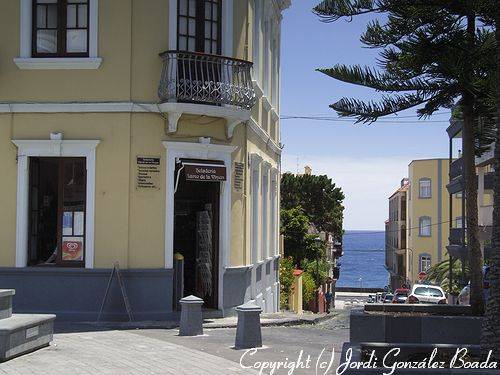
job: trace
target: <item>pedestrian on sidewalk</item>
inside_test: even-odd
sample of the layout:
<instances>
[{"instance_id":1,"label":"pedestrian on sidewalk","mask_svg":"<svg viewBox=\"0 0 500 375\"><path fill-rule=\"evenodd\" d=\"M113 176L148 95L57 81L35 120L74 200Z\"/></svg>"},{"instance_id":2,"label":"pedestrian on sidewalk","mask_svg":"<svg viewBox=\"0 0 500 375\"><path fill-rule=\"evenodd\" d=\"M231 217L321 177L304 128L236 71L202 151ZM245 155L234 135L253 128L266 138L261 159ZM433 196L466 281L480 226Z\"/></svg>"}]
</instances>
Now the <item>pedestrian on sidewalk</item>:
<instances>
[{"instance_id":1,"label":"pedestrian on sidewalk","mask_svg":"<svg viewBox=\"0 0 500 375\"><path fill-rule=\"evenodd\" d=\"M325 295L326 303L326 313L329 314L330 312L330 307L332 299L332 294L330 290L329 289Z\"/></svg>"}]
</instances>

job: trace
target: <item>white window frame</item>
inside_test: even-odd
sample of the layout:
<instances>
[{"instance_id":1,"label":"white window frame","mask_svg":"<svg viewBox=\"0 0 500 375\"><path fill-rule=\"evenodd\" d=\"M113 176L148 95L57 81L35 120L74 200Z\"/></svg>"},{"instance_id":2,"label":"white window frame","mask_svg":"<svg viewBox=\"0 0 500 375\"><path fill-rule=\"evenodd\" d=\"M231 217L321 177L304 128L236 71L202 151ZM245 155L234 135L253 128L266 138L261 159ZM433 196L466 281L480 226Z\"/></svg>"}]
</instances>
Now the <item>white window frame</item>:
<instances>
[{"instance_id":1,"label":"white window frame","mask_svg":"<svg viewBox=\"0 0 500 375\"><path fill-rule=\"evenodd\" d=\"M18 148L17 202L16 227L16 251L15 266L19 268L27 267L28 252L29 184L29 157L86 157L86 162L87 176L86 187L85 250L85 268L89 269L94 268L94 223L95 201L95 150L100 141L98 140L11 140Z\"/></svg>"},{"instance_id":2,"label":"white window frame","mask_svg":"<svg viewBox=\"0 0 500 375\"><path fill-rule=\"evenodd\" d=\"M223 56L233 57L233 0L222 0L222 41L221 50ZM169 50L177 50L177 0L169 0L169 15L168 19L169 31L169 37L168 46Z\"/></svg>"},{"instance_id":3,"label":"white window frame","mask_svg":"<svg viewBox=\"0 0 500 375\"><path fill-rule=\"evenodd\" d=\"M251 168L250 178L251 180L251 189L250 193L251 205L251 236L250 240L251 262L255 264L261 261L261 245L259 238L260 231L259 230L259 197L261 188L260 183L261 179L260 176L260 170L262 161L262 157L257 154L251 154L250 160Z\"/></svg>"},{"instance_id":4,"label":"white window frame","mask_svg":"<svg viewBox=\"0 0 500 375\"><path fill-rule=\"evenodd\" d=\"M279 172L276 168L272 168L271 173L271 198L270 202L271 206L270 220L271 234L270 236L271 240L271 255L275 256L279 254L279 230L278 226L279 222L278 194L279 180Z\"/></svg>"},{"instance_id":5,"label":"white window frame","mask_svg":"<svg viewBox=\"0 0 500 375\"><path fill-rule=\"evenodd\" d=\"M430 237L432 236L432 232L431 228L432 224L432 220L431 217L427 216L423 216L419 217L419 236L422 237ZM428 221L428 225L424 225L424 221ZM428 230L428 235L427 233Z\"/></svg>"},{"instance_id":6,"label":"white window frame","mask_svg":"<svg viewBox=\"0 0 500 375\"><path fill-rule=\"evenodd\" d=\"M431 269L432 265L432 259L431 255L427 253L424 253L419 255L419 272L427 272L430 267ZM424 263L425 261L425 265L424 267Z\"/></svg>"},{"instance_id":7,"label":"white window frame","mask_svg":"<svg viewBox=\"0 0 500 375\"><path fill-rule=\"evenodd\" d=\"M262 77L261 73L262 71L260 62L262 47L262 38L261 36L262 32L263 0L254 0L253 17L254 15L253 30L252 48L253 70L253 78L260 87L262 84Z\"/></svg>"},{"instance_id":8,"label":"white window frame","mask_svg":"<svg viewBox=\"0 0 500 375\"><path fill-rule=\"evenodd\" d=\"M102 63L102 59L98 57L98 16L99 0L89 0L89 57L60 57L38 58L32 57L32 0L20 0L20 57L14 58L14 62L21 70L42 69L98 69Z\"/></svg>"},{"instance_id":9,"label":"white window frame","mask_svg":"<svg viewBox=\"0 0 500 375\"><path fill-rule=\"evenodd\" d=\"M432 183L430 178L423 178L419 179L419 198L423 199L427 199L432 198ZM424 182L429 184L427 185L429 186L422 186ZM423 192L427 192L427 188L428 190L428 196L427 194L423 194ZM422 190L425 189L424 191Z\"/></svg>"},{"instance_id":10,"label":"white window frame","mask_svg":"<svg viewBox=\"0 0 500 375\"><path fill-rule=\"evenodd\" d=\"M262 259L266 259L270 256L269 233L269 173L271 166L269 162L264 162L261 169L262 175L261 201L262 229L262 247L261 245L262 253Z\"/></svg>"}]
</instances>

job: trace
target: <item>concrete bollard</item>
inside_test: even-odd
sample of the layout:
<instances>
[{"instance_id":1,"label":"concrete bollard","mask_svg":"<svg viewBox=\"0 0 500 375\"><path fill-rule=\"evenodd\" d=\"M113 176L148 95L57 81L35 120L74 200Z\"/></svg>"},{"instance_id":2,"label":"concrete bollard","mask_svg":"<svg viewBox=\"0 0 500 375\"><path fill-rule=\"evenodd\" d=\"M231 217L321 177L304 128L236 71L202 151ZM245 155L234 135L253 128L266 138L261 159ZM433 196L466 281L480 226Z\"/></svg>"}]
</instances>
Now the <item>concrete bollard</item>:
<instances>
[{"instance_id":1,"label":"concrete bollard","mask_svg":"<svg viewBox=\"0 0 500 375\"><path fill-rule=\"evenodd\" d=\"M202 299L192 295L180 299L179 304L180 302L181 307L181 319L180 323L179 336L194 336L203 334L203 321L202 312L201 308L204 302Z\"/></svg>"},{"instance_id":2,"label":"concrete bollard","mask_svg":"<svg viewBox=\"0 0 500 375\"><path fill-rule=\"evenodd\" d=\"M235 347L237 349L244 349L262 347L262 341L260 319L261 308L253 302L250 301L235 308L238 314L237 330L236 334Z\"/></svg>"}]
</instances>

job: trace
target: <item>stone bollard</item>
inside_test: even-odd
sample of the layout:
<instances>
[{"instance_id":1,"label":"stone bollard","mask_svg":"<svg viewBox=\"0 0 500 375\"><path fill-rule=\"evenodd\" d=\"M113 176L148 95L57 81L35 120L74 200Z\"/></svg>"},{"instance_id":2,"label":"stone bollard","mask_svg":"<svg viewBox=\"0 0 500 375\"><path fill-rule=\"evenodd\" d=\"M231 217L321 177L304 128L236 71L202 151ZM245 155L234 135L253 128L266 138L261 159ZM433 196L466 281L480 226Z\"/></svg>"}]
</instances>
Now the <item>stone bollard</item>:
<instances>
[{"instance_id":1,"label":"stone bollard","mask_svg":"<svg viewBox=\"0 0 500 375\"><path fill-rule=\"evenodd\" d=\"M202 312L201 308L204 302L202 299L192 295L190 295L181 299L179 302L181 306L181 319L179 332L179 336L194 336L203 334L203 321Z\"/></svg>"},{"instance_id":2,"label":"stone bollard","mask_svg":"<svg viewBox=\"0 0 500 375\"><path fill-rule=\"evenodd\" d=\"M262 341L260 319L261 308L253 302L250 301L235 308L238 314L237 330L236 334L235 347L237 349L244 349L262 347Z\"/></svg>"}]
</instances>

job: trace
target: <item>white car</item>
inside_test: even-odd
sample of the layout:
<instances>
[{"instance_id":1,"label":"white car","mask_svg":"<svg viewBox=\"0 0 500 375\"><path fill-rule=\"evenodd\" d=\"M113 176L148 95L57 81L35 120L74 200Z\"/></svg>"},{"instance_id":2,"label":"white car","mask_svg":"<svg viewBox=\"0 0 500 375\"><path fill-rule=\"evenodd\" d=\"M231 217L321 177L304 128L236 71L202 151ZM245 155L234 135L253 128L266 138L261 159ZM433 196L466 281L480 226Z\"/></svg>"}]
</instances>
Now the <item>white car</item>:
<instances>
[{"instance_id":1,"label":"white car","mask_svg":"<svg viewBox=\"0 0 500 375\"><path fill-rule=\"evenodd\" d=\"M433 285L421 284L415 284L412 288L411 292L406 301L406 303L413 304L417 303L436 304L446 304L447 302L446 295L442 288L438 286Z\"/></svg>"}]
</instances>

